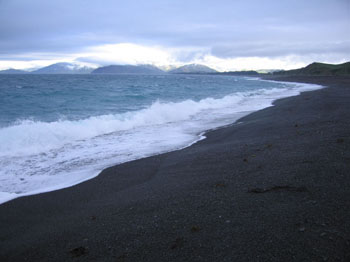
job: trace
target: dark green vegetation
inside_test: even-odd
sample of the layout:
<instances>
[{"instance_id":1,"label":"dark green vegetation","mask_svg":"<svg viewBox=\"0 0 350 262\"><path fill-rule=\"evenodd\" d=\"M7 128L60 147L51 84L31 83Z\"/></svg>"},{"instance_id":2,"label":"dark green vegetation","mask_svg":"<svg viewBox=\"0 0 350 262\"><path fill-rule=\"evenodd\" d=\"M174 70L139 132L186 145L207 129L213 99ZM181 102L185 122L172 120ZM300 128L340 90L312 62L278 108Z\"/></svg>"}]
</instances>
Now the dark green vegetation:
<instances>
[{"instance_id":1,"label":"dark green vegetation","mask_svg":"<svg viewBox=\"0 0 350 262\"><path fill-rule=\"evenodd\" d=\"M291 70L274 72L273 75L302 76L316 75L323 76L333 76L346 75L350 75L350 62L348 62L341 64L328 64L315 62L303 68Z\"/></svg>"}]
</instances>

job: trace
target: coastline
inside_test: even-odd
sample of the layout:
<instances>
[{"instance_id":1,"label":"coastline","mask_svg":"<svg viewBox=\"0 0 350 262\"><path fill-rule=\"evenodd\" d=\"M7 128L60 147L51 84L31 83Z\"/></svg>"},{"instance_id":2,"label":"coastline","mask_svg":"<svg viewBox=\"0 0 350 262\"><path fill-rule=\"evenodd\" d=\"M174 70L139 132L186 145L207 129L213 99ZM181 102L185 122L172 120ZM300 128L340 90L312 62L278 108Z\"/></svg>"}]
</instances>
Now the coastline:
<instances>
[{"instance_id":1,"label":"coastline","mask_svg":"<svg viewBox=\"0 0 350 262\"><path fill-rule=\"evenodd\" d=\"M5 157L10 156L3 167L1 180L3 184L1 188L9 188L11 192L0 192L0 205L16 198L55 191L77 185L98 176L102 171L108 167L142 158L179 150L188 147L204 138L201 134L220 128L231 125L244 116L272 105L273 101L281 98L298 95L302 92L323 88L319 85L294 83L265 80L258 78L245 77L232 80L236 82L244 81L237 86L243 87L251 81L261 88L257 92L242 89L242 92L232 93L213 100L202 99L198 101L190 100L172 104L170 109L166 103L153 103L146 108L145 112L135 111L138 118L142 118L141 123L146 119L152 120L155 115L159 115L160 123L169 121L169 126L163 130L155 127L153 132L160 134L152 138L139 134L134 138L133 134L144 131L147 133L152 132L147 124L136 132L132 128L128 139L129 147L115 146L118 140L123 140L123 134L111 143L107 143L107 147L99 146L91 148L89 141L78 139L79 135L73 139L75 146L69 145L68 141L79 131L92 129L91 133L95 133L95 145L104 145L106 142L104 137L96 134L109 134L111 124L116 132L124 126L134 125L137 130L138 122L135 117L126 117L125 121L119 122L119 116L114 115L112 120L105 120L103 115L97 119L91 118L83 119L84 123L70 122L57 122L47 123L42 126L42 122L26 124L22 123L16 126L1 129L0 138L8 138L0 140L3 148L8 148L3 153ZM187 129L193 131L176 130L184 118L188 117L196 111L203 111L204 107L215 108L227 104L227 100L231 100L232 104L224 109L221 113L215 112L201 116L202 120ZM53 150L49 155L43 154L39 156L15 157L16 154L22 155L22 151L26 152L47 151L50 147L43 149L41 145L50 140L54 141L51 146ZM63 151L56 152L58 144L57 137L62 137L68 144ZM21 135L27 129L28 135L40 138L29 141ZM59 161L63 157L62 164L51 166L49 170L40 167ZM145 141L143 150L135 150L140 139ZM75 155L74 163L70 163L63 155ZM152 139L161 139L155 147ZM7 137L14 132L19 135L11 138ZM181 119L177 119L177 114L186 114ZM107 124L107 129L94 127ZM276 85L287 89L274 89ZM171 134L171 138L165 139L167 133ZM172 124L172 118L176 119L177 124ZM173 129L179 137L174 138ZM55 125L57 132L50 130ZM184 142L181 136L187 137ZM222 76L217 80L222 82ZM232 85L229 80L226 85ZM39 181L34 178L44 178ZM11 140L16 142L11 145ZM115 154L121 156L116 158ZM218 113L218 118L214 115Z\"/></svg>"},{"instance_id":2,"label":"coastline","mask_svg":"<svg viewBox=\"0 0 350 262\"><path fill-rule=\"evenodd\" d=\"M72 259L84 261L216 261L240 261L321 260L325 259L345 261L350 258L349 245L350 233L348 204L350 180L347 176L350 144L350 77L275 77L265 79L320 84L330 88L303 93L299 96L280 99L274 102L274 106L253 113L242 118L239 125L235 124L205 133L207 138L187 148L126 163L106 169L98 177L72 187L48 193L19 198L0 205L0 261L46 260L63 261Z\"/></svg>"}]
</instances>

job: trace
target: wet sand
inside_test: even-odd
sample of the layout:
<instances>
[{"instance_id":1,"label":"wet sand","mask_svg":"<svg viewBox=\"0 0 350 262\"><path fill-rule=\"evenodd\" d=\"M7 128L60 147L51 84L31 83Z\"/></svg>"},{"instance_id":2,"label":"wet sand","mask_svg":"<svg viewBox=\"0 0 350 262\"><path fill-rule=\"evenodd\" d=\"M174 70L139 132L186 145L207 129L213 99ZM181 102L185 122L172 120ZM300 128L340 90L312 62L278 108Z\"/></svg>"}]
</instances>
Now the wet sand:
<instances>
[{"instance_id":1,"label":"wet sand","mask_svg":"<svg viewBox=\"0 0 350 262\"><path fill-rule=\"evenodd\" d=\"M169 153L130 162L106 169L98 177L73 187L52 192L16 199L0 206L0 261L326 261L350 261L350 77L281 77L277 80L322 84L327 88L276 101L273 106L246 116L235 124L207 133L207 138L185 149Z\"/></svg>"}]
</instances>

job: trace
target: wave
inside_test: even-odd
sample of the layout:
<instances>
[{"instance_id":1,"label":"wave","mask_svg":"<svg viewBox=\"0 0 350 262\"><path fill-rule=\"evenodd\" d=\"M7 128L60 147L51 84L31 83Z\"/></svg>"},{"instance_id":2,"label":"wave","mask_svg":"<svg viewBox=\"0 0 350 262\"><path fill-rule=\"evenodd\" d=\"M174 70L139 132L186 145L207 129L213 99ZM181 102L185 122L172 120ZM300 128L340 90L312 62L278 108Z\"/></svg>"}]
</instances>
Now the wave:
<instances>
[{"instance_id":1,"label":"wave","mask_svg":"<svg viewBox=\"0 0 350 262\"><path fill-rule=\"evenodd\" d=\"M16 197L50 191L71 186L82 182L97 176L101 170L111 165L117 164L186 147L203 138L202 132L211 129L230 124L250 112L271 106L273 101L279 98L296 95L303 91L313 90L321 87L313 85L289 84L283 88L262 89L251 92L244 92L232 94L219 99L207 98L199 101L187 100L180 102L168 102L156 101L147 108L121 114L97 116L75 121L61 120L54 122L47 122L28 120L21 121L11 126L0 129L0 204Z\"/></svg>"},{"instance_id":2,"label":"wave","mask_svg":"<svg viewBox=\"0 0 350 262\"><path fill-rule=\"evenodd\" d=\"M180 102L166 102L156 101L147 108L120 114L115 114L96 116L80 120L71 121L67 120L59 120L55 122L46 122L30 120L22 120L11 126L0 129L0 156L37 154L45 151L63 146L64 144L79 140L83 140L102 135L108 134L113 132L127 130L144 126L157 125L182 121L187 120L201 112L208 110L217 109L236 106L238 112L244 106L243 101L248 98L252 99L255 96L267 95L281 92L280 88L270 90L259 90L254 92L238 93L226 96L220 99L208 98L199 101L187 100ZM246 104L247 110L254 110L254 104Z\"/></svg>"}]
</instances>

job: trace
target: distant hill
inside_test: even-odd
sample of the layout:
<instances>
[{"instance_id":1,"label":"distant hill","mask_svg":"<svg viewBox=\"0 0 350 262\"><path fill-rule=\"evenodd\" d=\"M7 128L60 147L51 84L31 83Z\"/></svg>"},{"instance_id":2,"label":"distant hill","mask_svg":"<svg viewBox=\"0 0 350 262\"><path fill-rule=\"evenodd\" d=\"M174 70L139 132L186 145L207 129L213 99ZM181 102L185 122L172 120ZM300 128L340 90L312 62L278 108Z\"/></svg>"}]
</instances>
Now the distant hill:
<instances>
[{"instance_id":1,"label":"distant hill","mask_svg":"<svg viewBox=\"0 0 350 262\"><path fill-rule=\"evenodd\" d=\"M252 70L248 71L235 71L221 72L216 74L222 75L226 75L241 76L257 76L261 75L256 71L253 71Z\"/></svg>"},{"instance_id":2,"label":"distant hill","mask_svg":"<svg viewBox=\"0 0 350 262\"><path fill-rule=\"evenodd\" d=\"M291 70L273 72L273 75L318 75L327 76L346 75L350 75L350 62L348 62L341 64L328 64L315 62L303 68Z\"/></svg>"},{"instance_id":3,"label":"distant hill","mask_svg":"<svg viewBox=\"0 0 350 262\"><path fill-rule=\"evenodd\" d=\"M177 68L177 66L173 65L161 65L163 66L158 66L158 68L166 72L168 72Z\"/></svg>"},{"instance_id":4,"label":"distant hill","mask_svg":"<svg viewBox=\"0 0 350 262\"><path fill-rule=\"evenodd\" d=\"M150 65L109 65L111 66L100 67L96 69L91 72L93 74L164 74L165 72L158 68L154 66Z\"/></svg>"},{"instance_id":5,"label":"distant hill","mask_svg":"<svg viewBox=\"0 0 350 262\"><path fill-rule=\"evenodd\" d=\"M207 66L198 64L188 64L190 65L185 65L175 69L169 71L169 73L174 74L201 74L216 73L217 71Z\"/></svg>"},{"instance_id":6,"label":"distant hill","mask_svg":"<svg viewBox=\"0 0 350 262\"><path fill-rule=\"evenodd\" d=\"M22 70L12 69L8 69L6 70L2 70L1 69L0 74L28 74L29 72Z\"/></svg>"},{"instance_id":7,"label":"distant hill","mask_svg":"<svg viewBox=\"0 0 350 262\"><path fill-rule=\"evenodd\" d=\"M94 68L91 68L74 64L62 62L63 63L58 63L54 64L32 71L33 74L88 74L92 72Z\"/></svg>"}]
</instances>

